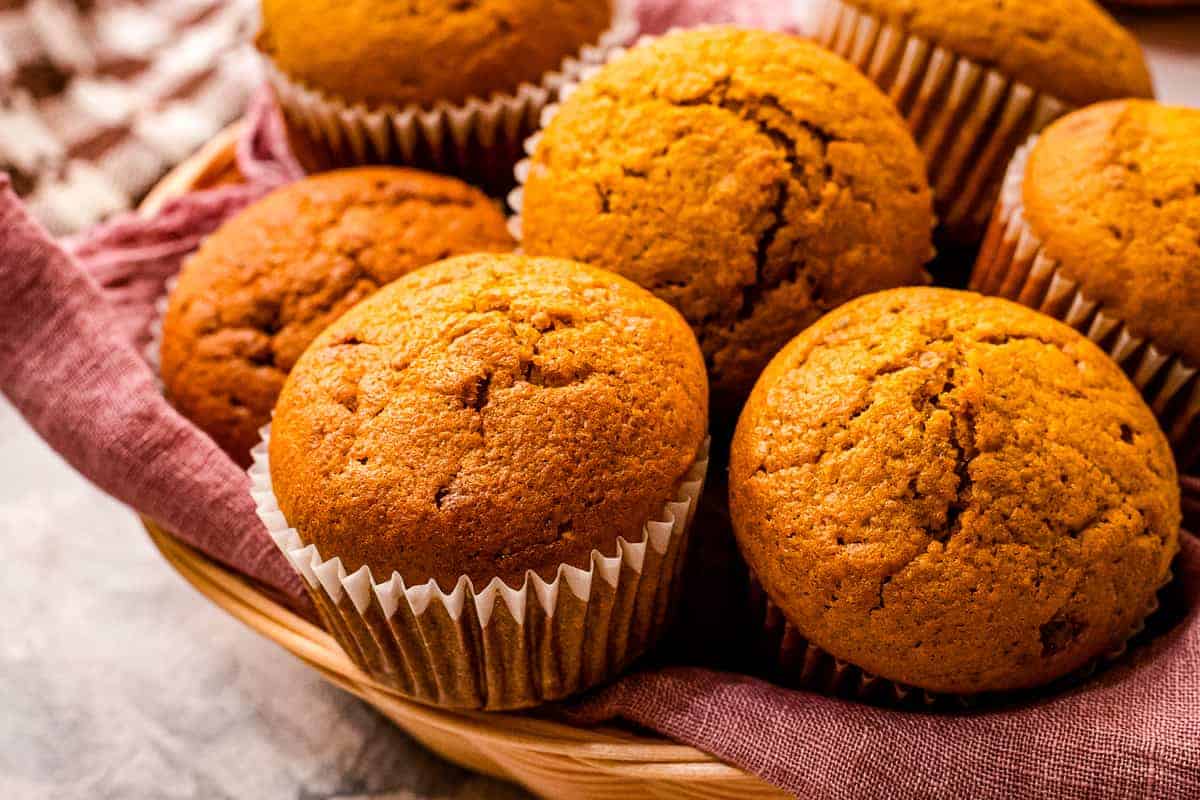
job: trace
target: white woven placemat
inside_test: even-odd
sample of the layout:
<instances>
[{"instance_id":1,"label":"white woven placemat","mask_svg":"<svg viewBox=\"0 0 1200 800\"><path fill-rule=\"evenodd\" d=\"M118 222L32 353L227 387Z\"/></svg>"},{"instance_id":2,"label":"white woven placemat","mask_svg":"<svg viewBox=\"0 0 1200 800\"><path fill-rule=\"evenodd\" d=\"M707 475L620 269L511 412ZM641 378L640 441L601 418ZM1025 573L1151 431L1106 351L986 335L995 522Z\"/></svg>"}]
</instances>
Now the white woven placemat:
<instances>
[{"instance_id":1,"label":"white woven placemat","mask_svg":"<svg viewBox=\"0 0 1200 800\"><path fill-rule=\"evenodd\" d=\"M258 20L256 0L0 0L0 169L13 175L15 187L42 221L56 234L69 234L135 204L161 175L196 149L240 113L251 90L260 82L259 69L248 42Z\"/></svg>"}]
</instances>

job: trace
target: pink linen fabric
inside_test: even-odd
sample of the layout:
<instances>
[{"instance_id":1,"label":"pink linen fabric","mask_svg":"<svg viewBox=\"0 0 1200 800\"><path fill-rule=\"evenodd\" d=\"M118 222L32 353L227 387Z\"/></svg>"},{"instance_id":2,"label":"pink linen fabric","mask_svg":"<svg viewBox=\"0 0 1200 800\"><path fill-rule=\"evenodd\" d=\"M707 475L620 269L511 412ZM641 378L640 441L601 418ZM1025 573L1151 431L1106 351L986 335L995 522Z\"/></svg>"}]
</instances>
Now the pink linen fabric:
<instances>
[{"instance_id":1,"label":"pink linen fabric","mask_svg":"<svg viewBox=\"0 0 1200 800\"><path fill-rule=\"evenodd\" d=\"M622 718L717 755L796 795L814 798L965 797L1198 798L1200 785L1200 543L1187 536L1177 567L1180 618L1170 630L1079 689L1021 706L966 714L924 714L879 709L771 686L753 678L694 667L647 668L563 710L581 723ZM0 176L0 388L44 438L99 487L170 528L178 537L260 582L303 611L308 605L299 580L271 543L254 514L243 472L203 434L175 413L162 398L142 355L157 299L185 256L223 220L273 188L301 176L268 96L255 100L237 158L246 184L202 192L171 202L154 219L128 215L59 246L27 214ZM654 0L641 6L641 21L648 32L714 20L787 26L782 0Z\"/></svg>"},{"instance_id":2,"label":"pink linen fabric","mask_svg":"<svg viewBox=\"0 0 1200 800\"><path fill-rule=\"evenodd\" d=\"M704 24L728 23L766 29L797 30L800 10L810 4L805 0L643 0L638 6L638 20L643 32L649 34L660 34L674 27L689 27Z\"/></svg>"},{"instance_id":3,"label":"pink linen fabric","mask_svg":"<svg viewBox=\"0 0 1200 800\"><path fill-rule=\"evenodd\" d=\"M201 192L170 203L154 219L127 214L61 247L35 222L12 191L7 175L0 175L0 388L38 433L73 466L103 490L164 525L183 540L278 592L294 607L307 611L309 604L299 579L256 519L245 474L208 437L176 413L163 398L142 355L157 299L185 256L220 222L279 184L302 174L286 148L280 121L265 96L257 99L248 116L252 133L242 144L238 161L252 183Z\"/></svg>"},{"instance_id":4,"label":"pink linen fabric","mask_svg":"<svg viewBox=\"0 0 1200 800\"><path fill-rule=\"evenodd\" d=\"M893 800L897 798L969 798L973 800L1011 800L1015 798L1129 799L1136 798L1200 798L1200 541L1186 533L1176 566L1175 607L1187 609L1183 619L1149 644L1136 648L1117 664L1069 692L1011 708L955 714L887 710L779 688L749 677L685 667L646 671L629 677L572 709L576 720L592 722L621 717L711 753L803 798L814 800Z\"/></svg>"}]
</instances>

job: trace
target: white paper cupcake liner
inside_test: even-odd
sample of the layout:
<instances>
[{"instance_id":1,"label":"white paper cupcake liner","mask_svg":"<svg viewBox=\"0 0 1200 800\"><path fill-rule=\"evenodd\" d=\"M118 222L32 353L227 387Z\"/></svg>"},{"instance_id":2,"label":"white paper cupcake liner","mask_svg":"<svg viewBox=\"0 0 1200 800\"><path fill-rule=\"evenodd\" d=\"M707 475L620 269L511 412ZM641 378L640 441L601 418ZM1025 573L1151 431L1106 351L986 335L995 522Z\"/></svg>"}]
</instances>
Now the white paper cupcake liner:
<instances>
[{"instance_id":1,"label":"white paper cupcake liner","mask_svg":"<svg viewBox=\"0 0 1200 800\"><path fill-rule=\"evenodd\" d=\"M1036 137L1015 153L1004 179L1003 189L976 264L970 285L973 290L1014 300L1065 322L1095 342L1117 362L1139 389L1158 418L1175 451L1180 471L1189 471L1200 463L1200 370L1169 349L1134 333L1124 321L1095 301L1088 298L1075 281L1065 275L1025 219L1022 188L1027 161Z\"/></svg>"},{"instance_id":2,"label":"white paper cupcake liner","mask_svg":"<svg viewBox=\"0 0 1200 800\"><path fill-rule=\"evenodd\" d=\"M160 391L163 390L161 352L164 330L165 319L167 314L170 298L179 282L179 277L177 273L165 280L163 294L156 300L153 306L153 315L148 327L149 338L143 353L143 357L151 368Z\"/></svg>"},{"instance_id":3,"label":"white paper cupcake liner","mask_svg":"<svg viewBox=\"0 0 1200 800\"><path fill-rule=\"evenodd\" d=\"M269 425L249 470L256 510L276 543L303 578L327 628L355 662L374 679L415 700L444 707L493 710L522 708L560 699L615 677L656 641L671 618L688 534L707 471L707 441L678 488L676 497L645 525L643 539L632 543L618 537L615 555L593 551L586 569L561 564L551 582L529 570L521 586L514 589L496 577L480 590L464 575L450 592L442 591L435 581L409 587L397 573L378 583L367 566L349 575L338 556L326 558L289 526L272 491L268 455Z\"/></svg>"},{"instance_id":4,"label":"white paper cupcake liner","mask_svg":"<svg viewBox=\"0 0 1200 800\"><path fill-rule=\"evenodd\" d=\"M1120 644L1040 690L1024 690L966 695L934 692L880 677L836 657L808 640L785 617L768 595L753 573L749 572L750 618L758 626L754 639L756 663L768 679L780 685L887 707L938 710L970 709L981 705L1001 703L1042 691L1050 691L1086 680L1100 668L1121 659L1128 650L1129 643L1144 631L1146 620L1160 608L1160 594L1173 581L1173 572L1169 570L1166 577L1157 587L1143 615Z\"/></svg>"},{"instance_id":5,"label":"white paper cupcake liner","mask_svg":"<svg viewBox=\"0 0 1200 800\"><path fill-rule=\"evenodd\" d=\"M997 196L1005 166L1014 150L1028 138L1073 107L1068 103L1038 91L995 70L958 55L839 0L819 0L816 40L858 67L895 102L925 156L941 220L952 237L965 241L976 241L986 225Z\"/></svg>"},{"instance_id":6,"label":"white paper cupcake liner","mask_svg":"<svg viewBox=\"0 0 1200 800\"><path fill-rule=\"evenodd\" d=\"M540 111L557 98L563 85L572 81L590 65L602 63L609 51L629 41L637 32L636 18L630 0L617 0L611 27L593 44L566 58L557 71L546 74L538 84L524 83L512 93L497 93L486 99L472 98L461 104L440 102L428 109L420 106L368 108L364 103L351 104L290 79L264 56L266 75L289 122L337 165L397 163L457 174L487 184L496 182L498 176L507 182L512 164L519 158L521 145L538 123Z\"/></svg>"},{"instance_id":7,"label":"white paper cupcake liner","mask_svg":"<svg viewBox=\"0 0 1200 800\"><path fill-rule=\"evenodd\" d=\"M1200 525L1200 476L1185 475L1181 477L1182 502L1185 524L1190 530L1198 530L1196 526Z\"/></svg>"}]
</instances>

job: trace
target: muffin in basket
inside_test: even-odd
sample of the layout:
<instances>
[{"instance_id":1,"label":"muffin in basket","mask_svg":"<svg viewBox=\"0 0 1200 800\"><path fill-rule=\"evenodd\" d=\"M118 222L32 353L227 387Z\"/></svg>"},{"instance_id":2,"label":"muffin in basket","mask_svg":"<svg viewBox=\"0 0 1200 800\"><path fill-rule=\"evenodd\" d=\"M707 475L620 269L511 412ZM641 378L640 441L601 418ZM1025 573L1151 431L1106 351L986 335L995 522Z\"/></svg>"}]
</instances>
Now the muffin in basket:
<instances>
[{"instance_id":1,"label":"muffin in basket","mask_svg":"<svg viewBox=\"0 0 1200 800\"><path fill-rule=\"evenodd\" d=\"M539 136L520 194L522 246L531 254L574 258L622 273L676 306L694 327L707 360L716 409L733 417L761 369L781 346L826 311L855 296L879 289L928 281L922 265L932 256L932 202L920 155L902 121L886 98L846 62L814 45L787 35L720 27L674 33L641 45L613 60L574 90Z\"/></svg>"},{"instance_id":2,"label":"muffin in basket","mask_svg":"<svg viewBox=\"0 0 1200 800\"><path fill-rule=\"evenodd\" d=\"M384 0L348 0L338 3L285 0L263 0L263 24L256 44L267 60L269 76L302 153L311 154L311 165L391 162L450 171L489 185L511 183L511 167L545 104L553 100L561 83L630 35L629 22L617 0L483 0L479 2Z\"/></svg>"},{"instance_id":3,"label":"muffin in basket","mask_svg":"<svg viewBox=\"0 0 1200 800\"><path fill-rule=\"evenodd\" d=\"M731 511L739 544L759 582L793 628L773 667L793 666L792 680L832 691L873 692L881 679L897 692L912 686L938 694L969 695L1042 686L1119 650L1152 610L1178 547L1181 502L1169 445L1138 392L1099 348L1068 326L1007 300L945 289L913 288L878 293L846 304L801 334L774 359L755 388L735 431L730 468Z\"/></svg>"},{"instance_id":4,"label":"muffin in basket","mask_svg":"<svg viewBox=\"0 0 1200 800\"><path fill-rule=\"evenodd\" d=\"M1109 99L1153 96L1150 74L1137 40L1091 0L821 0L818 40L859 67L890 96L910 124L929 165L939 216L950 238L966 243L978 242L994 205L1008 158L1027 138L1070 109Z\"/></svg>"},{"instance_id":5,"label":"muffin in basket","mask_svg":"<svg viewBox=\"0 0 1200 800\"><path fill-rule=\"evenodd\" d=\"M1013 159L1001 199L972 278L973 289L1014 299L1063 320L1102 345L1143 391L1173 444L1181 472L1190 472L1200 464L1200 109L1164 106L1150 101L1128 100L1095 105L1063 117Z\"/></svg>"},{"instance_id":6,"label":"muffin in basket","mask_svg":"<svg viewBox=\"0 0 1200 800\"><path fill-rule=\"evenodd\" d=\"M417 700L451 707L497 709L525 707L557 699L613 677L654 643L669 615L688 525L706 467L707 388L702 357L690 329L673 309L619 276L572 262L497 255L464 256L424 268L384 288L339 319L314 342L289 376L252 476L261 514L272 533L305 577L330 631L374 678Z\"/></svg>"},{"instance_id":7,"label":"muffin in basket","mask_svg":"<svg viewBox=\"0 0 1200 800\"><path fill-rule=\"evenodd\" d=\"M170 298L163 323L160 357L162 377L169 400L241 464L246 465L288 373L306 347L334 319L382 285L447 256L483 251L509 252L514 246L499 208L481 192L454 179L398 168L359 168L317 175L277 190L223 224L185 264Z\"/></svg>"}]
</instances>

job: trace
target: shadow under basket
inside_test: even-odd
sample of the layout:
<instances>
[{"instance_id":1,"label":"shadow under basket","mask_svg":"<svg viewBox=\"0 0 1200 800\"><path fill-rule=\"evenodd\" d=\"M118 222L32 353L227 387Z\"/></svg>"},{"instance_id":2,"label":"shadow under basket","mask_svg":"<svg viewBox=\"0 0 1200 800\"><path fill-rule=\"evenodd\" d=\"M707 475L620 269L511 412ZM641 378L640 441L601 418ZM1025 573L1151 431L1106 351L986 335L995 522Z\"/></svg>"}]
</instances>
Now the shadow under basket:
<instances>
[{"instance_id":1,"label":"shadow under basket","mask_svg":"<svg viewBox=\"0 0 1200 800\"><path fill-rule=\"evenodd\" d=\"M355 665L330 634L276 602L267 592L171 536L154 522L142 520L152 540L169 564L205 597L262 636L268 638L316 670L331 683L361 698L435 753L466 768L521 785L537 795L558 800L629 800L688 797L697 800L754 800L787 796L758 778L692 747L674 744L663 738L614 727L578 727L528 714L453 711L420 705L377 683ZM234 151L240 128L237 124L218 135L208 146L164 178L142 205L151 214L169 200L187 192L239 179Z\"/></svg>"}]
</instances>

